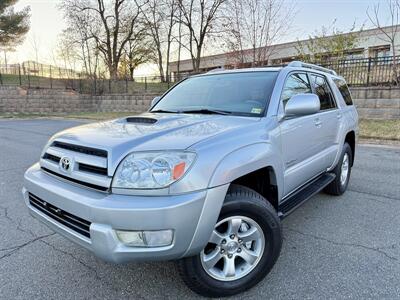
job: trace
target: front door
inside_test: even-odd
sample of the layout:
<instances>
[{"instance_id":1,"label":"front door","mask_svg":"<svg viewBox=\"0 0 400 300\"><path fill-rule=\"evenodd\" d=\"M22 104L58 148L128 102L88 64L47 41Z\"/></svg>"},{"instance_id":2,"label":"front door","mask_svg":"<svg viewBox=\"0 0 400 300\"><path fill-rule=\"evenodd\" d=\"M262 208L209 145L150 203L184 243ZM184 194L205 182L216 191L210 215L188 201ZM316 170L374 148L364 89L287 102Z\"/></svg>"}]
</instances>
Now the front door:
<instances>
[{"instance_id":1,"label":"front door","mask_svg":"<svg viewBox=\"0 0 400 300\"><path fill-rule=\"evenodd\" d=\"M313 115L301 116L283 119L280 124L281 138L281 146L284 168L284 195L288 195L298 187L305 183L323 171L324 164L320 154L322 150L321 121L318 113ZM283 108L289 99L296 94L307 93L312 93L312 88L306 73L293 73L286 79L281 98Z\"/></svg>"}]
</instances>

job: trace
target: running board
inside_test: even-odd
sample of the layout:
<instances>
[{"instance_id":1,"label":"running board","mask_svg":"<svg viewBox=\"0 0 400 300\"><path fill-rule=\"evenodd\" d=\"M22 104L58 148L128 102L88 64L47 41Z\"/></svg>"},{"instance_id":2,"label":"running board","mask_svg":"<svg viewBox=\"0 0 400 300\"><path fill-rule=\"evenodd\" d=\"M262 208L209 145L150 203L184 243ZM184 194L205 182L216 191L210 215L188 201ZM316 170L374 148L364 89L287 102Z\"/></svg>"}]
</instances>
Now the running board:
<instances>
[{"instance_id":1,"label":"running board","mask_svg":"<svg viewBox=\"0 0 400 300\"><path fill-rule=\"evenodd\" d=\"M278 216L282 219L286 217L298 207L313 196L318 193L322 190L336 178L336 175L332 173L325 173L307 184L302 188L295 193L278 206Z\"/></svg>"}]
</instances>

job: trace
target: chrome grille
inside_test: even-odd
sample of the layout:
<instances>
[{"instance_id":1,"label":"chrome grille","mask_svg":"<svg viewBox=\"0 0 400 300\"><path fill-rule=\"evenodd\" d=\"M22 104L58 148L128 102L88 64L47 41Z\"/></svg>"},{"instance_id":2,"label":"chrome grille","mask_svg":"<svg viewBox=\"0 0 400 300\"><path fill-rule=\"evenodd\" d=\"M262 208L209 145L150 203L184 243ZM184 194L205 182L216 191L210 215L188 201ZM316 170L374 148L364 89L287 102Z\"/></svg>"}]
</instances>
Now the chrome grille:
<instances>
[{"instance_id":1,"label":"chrome grille","mask_svg":"<svg viewBox=\"0 0 400 300\"><path fill-rule=\"evenodd\" d=\"M43 167L40 168L47 173L63 179L77 184L82 185L89 188L94 189L105 192L107 192L109 188L93 184L79 180L57 173L47 168Z\"/></svg>"},{"instance_id":2,"label":"chrome grille","mask_svg":"<svg viewBox=\"0 0 400 300\"><path fill-rule=\"evenodd\" d=\"M107 151L101 149L97 149L85 146L71 144L59 141L55 141L47 148L40 161L41 168L48 173L68 181L94 189L105 192L109 190L111 183L111 176L108 176L107 161ZM64 168L63 160L67 159L69 163L67 168Z\"/></svg>"},{"instance_id":3,"label":"chrome grille","mask_svg":"<svg viewBox=\"0 0 400 300\"><path fill-rule=\"evenodd\" d=\"M61 158L57 156L47 153L45 153L43 157L43 159L51 160L52 161L58 164Z\"/></svg>"},{"instance_id":4,"label":"chrome grille","mask_svg":"<svg viewBox=\"0 0 400 300\"><path fill-rule=\"evenodd\" d=\"M107 176L107 169L105 168L89 165L81 163L79 163L79 170L82 171L86 172L99 174L102 175Z\"/></svg>"},{"instance_id":5,"label":"chrome grille","mask_svg":"<svg viewBox=\"0 0 400 300\"><path fill-rule=\"evenodd\" d=\"M107 153L105 150L92 148L90 147L83 146L71 144L58 141L54 141L52 144L53 147L61 148L64 149L89 155L103 157L107 158Z\"/></svg>"},{"instance_id":6,"label":"chrome grille","mask_svg":"<svg viewBox=\"0 0 400 300\"><path fill-rule=\"evenodd\" d=\"M90 238L90 228L91 222L88 221L76 216L61 209L49 203L30 193L29 194L29 201L30 205L51 218L65 226L84 236Z\"/></svg>"}]
</instances>

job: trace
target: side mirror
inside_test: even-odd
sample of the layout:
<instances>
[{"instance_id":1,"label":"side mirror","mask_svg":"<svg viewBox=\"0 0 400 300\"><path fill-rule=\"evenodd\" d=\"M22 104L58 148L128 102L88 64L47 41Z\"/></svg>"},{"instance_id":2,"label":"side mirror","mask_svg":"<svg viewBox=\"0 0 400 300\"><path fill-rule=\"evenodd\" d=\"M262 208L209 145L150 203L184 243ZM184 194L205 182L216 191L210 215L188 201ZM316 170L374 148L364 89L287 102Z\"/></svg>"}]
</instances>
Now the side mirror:
<instances>
[{"instance_id":1,"label":"side mirror","mask_svg":"<svg viewBox=\"0 0 400 300\"><path fill-rule=\"evenodd\" d=\"M299 94L292 96L288 101L285 107L285 116L292 116L307 115L317 113L320 109L320 101L318 96L314 94Z\"/></svg>"},{"instance_id":2,"label":"side mirror","mask_svg":"<svg viewBox=\"0 0 400 300\"><path fill-rule=\"evenodd\" d=\"M160 101L161 97L162 96L158 96L154 98L153 99L151 103L151 109L153 107Z\"/></svg>"}]
</instances>

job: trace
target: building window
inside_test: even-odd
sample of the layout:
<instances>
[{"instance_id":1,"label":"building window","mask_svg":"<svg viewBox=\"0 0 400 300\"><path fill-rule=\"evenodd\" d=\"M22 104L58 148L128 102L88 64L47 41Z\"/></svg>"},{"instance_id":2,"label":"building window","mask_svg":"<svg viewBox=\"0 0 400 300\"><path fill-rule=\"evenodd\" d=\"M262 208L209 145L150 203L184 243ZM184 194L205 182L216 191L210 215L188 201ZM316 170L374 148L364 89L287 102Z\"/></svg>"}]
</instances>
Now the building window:
<instances>
[{"instance_id":1,"label":"building window","mask_svg":"<svg viewBox=\"0 0 400 300\"><path fill-rule=\"evenodd\" d=\"M379 58L391 56L390 49L390 45L381 45L383 46L370 47L369 49L370 57L373 58Z\"/></svg>"},{"instance_id":2,"label":"building window","mask_svg":"<svg viewBox=\"0 0 400 300\"><path fill-rule=\"evenodd\" d=\"M359 59L364 58L364 50L362 49L360 50L350 50L346 51L345 55L345 59Z\"/></svg>"},{"instance_id":3,"label":"building window","mask_svg":"<svg viewBox=\"0 0 400 300\"><path fill-rule=\"evenodd\" d=\"M281 65L282 64L282 60L280 59L272 59L271 64L272 65Z\"/></svg>"}]
</instances>

